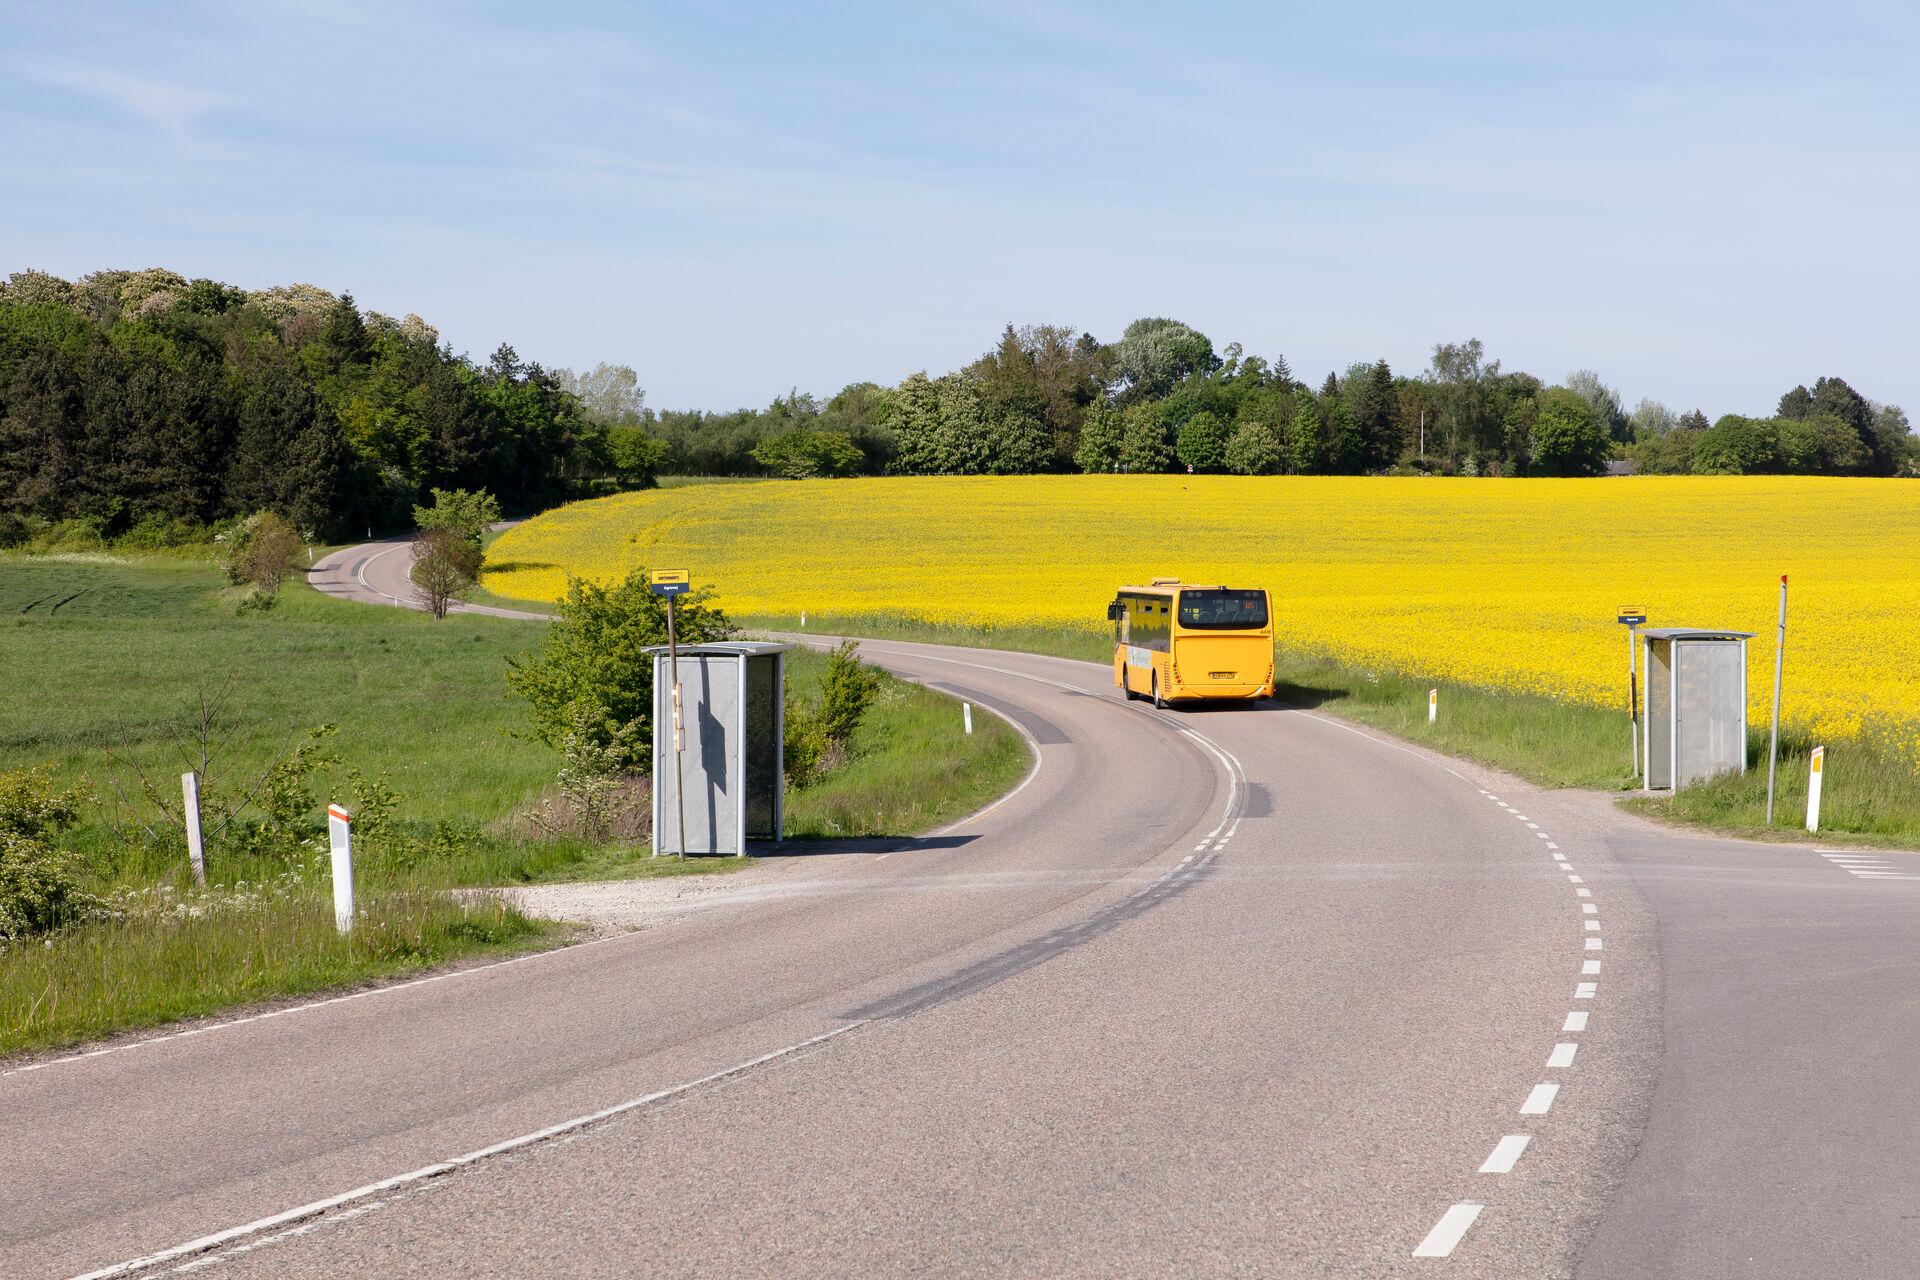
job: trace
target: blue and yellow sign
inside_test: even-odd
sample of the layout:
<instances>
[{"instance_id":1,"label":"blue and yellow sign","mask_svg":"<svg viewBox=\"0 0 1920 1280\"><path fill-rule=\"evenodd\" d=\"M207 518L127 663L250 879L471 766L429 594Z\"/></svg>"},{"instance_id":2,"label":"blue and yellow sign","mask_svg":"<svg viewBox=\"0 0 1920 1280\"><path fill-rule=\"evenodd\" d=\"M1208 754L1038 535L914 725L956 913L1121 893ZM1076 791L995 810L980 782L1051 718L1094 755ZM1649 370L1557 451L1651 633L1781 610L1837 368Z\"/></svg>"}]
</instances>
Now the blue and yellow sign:
<instances>
[{"instance_id":1,"label":"blue and yellow sign","mask_svg":"<svg viewBox=\"0 0 1920 1280\"><path fill-rule=\"evenodd\" d=\"M649 587L652 594L671 597L685 594L691 590L689 570L655 570L649 572Z\"/></svg>"}]
</instances>

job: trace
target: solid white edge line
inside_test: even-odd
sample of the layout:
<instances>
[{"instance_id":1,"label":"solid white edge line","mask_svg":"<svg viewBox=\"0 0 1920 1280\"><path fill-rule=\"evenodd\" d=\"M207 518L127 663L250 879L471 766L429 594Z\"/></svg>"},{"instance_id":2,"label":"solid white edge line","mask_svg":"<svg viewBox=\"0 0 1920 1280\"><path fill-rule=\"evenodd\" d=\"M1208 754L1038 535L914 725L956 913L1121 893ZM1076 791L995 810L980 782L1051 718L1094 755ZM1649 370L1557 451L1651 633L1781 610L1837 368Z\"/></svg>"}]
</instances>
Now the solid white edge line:
<instances>
[{"instance_id":1,"label":"solid white edge line","mask_svg":"<svg viewBox=\"0 0 1920 1280\"><path fill-rule=\"evenodd\" d=\"M300 1220L317 1216L332 1209L405 1185L431 1179L506 1152L523 1148L738 1074L821 1043L867 1024L863 1018L701 1077L467 1153L165 1249L76 1276L72 1280L104 1280L137 1272Z\"/></svg>"},{"instance_id":2,"label":"solid white edge line","mask_svg":"<svg viewBox=\"0 0 1920 1280\"><path fill-rule=\"evenodd\" d=\"M1481 1202L1467 1201L1455 1204L1446 1211L1412 1253L1414 1258L1444 1258L1450 1256L1484 1207Z\"/></svg>"},{"instance_id":3,"label":"solid white edge line","mask_svg":"<svg viewBox=\"0 0 1920 1280\"><path fill-rule=\"evenodd\" d=\"M1535 1085L1520 1109L1521 1114L1532 1115L1548 1114L1560 1088L1558 1083L1544 1082Z\"/></svg>"},{"instance_id":4,"label":"solid white edge line","mask_svg":"<svg viewBox=\"0 0 1920 1280\"><path fill-rule=\"evenodd\" d=\"M1477 1172L1484 1173L1508 1173L1512 1170L1530 1142L1530 1135L1516 1134L1503 1136Z\"/></svg>"}]
</instances>

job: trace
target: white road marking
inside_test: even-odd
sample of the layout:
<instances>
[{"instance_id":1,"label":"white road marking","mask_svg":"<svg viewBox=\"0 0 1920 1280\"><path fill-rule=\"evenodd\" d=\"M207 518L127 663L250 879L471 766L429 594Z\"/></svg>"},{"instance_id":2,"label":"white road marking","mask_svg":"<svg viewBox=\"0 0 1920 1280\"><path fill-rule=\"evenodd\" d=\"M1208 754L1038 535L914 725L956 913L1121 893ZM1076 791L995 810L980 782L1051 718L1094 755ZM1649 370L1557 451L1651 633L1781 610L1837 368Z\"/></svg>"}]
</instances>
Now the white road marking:
<instances>
[{"instance_id":1,"label":"white road marking","mask_svg":"<svg viewBox=\"0 0 1920 1280\"><path fill-rule=\"evenodd\" d=\"M1583 962L1582 969L1582 974L1593 975L1598 975L1601 971L1602 962L1598 960L1588 960Z\"/></svg>"},{"instance_id":2,"label":"white road marking","mask_svg":"<svg viewBox=\"0 0 1920 1280\"><path fill-rule=\"evenodd\" d=\"M1477 1172L1484 1173L1510 1173L1531 1140L1529 1135L1521 1134L1503 1136Z\"/></svg>"},{"instance_id":3,"label":"white road marking","mask_svg":"<svg viewBox=\"0 0 1920 1280\"><path fill-rule=\"evenodd\" d=\"M1560 847L1554 841L1548 841L1546 847L1550 850L1556 850Z\"/></svg>"},{"instance_id":4,"label":"white road marking","mask_svg":"<svg viewBox=\"0 0 1920 1280\"><path fill-rule=\"evenodd\" d=\"M1574 1043L1562 1042L1556 1044L1549 1057L1547 1064L1548 1069L1556 1069L1567 1068L1572 1065L1578 1046Z\"/></svg>"},{"instance_id":5,"label":"white road marking","mask_svg":"<svg viewBox=\"0 0 1920 1280\"><path fill-rule=\"evenodd\" d=\"M1598 937L1590 937L1585 940L1585 949L1590 950L1603 950L1603 940Z\"/></svg>"},{"instance_id":6,"label":"white road marking","mask_svg":"<svg viewBox=\"0 0 1920 1280\"><path fill-rule=\"evenodd\" d=\"M1591 902L1584 902L1580 904L1584 913L1589 914L1596 914L1598 909L1597 905Z\"/></svg>"},{"instance_id":7,"label":"white road marking","mask_svg":"<svg viewBox=\"0 0 1920 1280\"><path fill-rule=\"evenodd\" d=\"M1537 830L1539 826L1537 823L1529 821L1526 825L1530 828ZM1548 837L1542 836L1543 839Z\"/></svg>"},{"instance_id":8,"label":"white road marking","mask_svg":"<svg viewBox=\"0 0 1920 1280\"><path fill-rule=\"evenodd\" d=\"M1516 813L1514 815L1518 820L1525 821L1529 821L1527 815ZM1531 825L1537 825L1536 823Z\"/></svg>"},{"instance_id":9,"label":"white road marking","mask_svg":"<svg viewBox=\"0 0 1920 1280\"><path fill-rule=\"evenodd\" d=\"M1582 982L1576 984L1575 999L1586 999L1595 998L1597 991L1597 983L1591 982Z\"/></svg>"},{"instance_id":10,"label":"white road marking","mask_svg":"<svg viewBox=\"0 0 1920 1280\"><path fill-rule=\"evenodd\" d=\"M1537 838L1544 840L1550 839L1546 832L1536 830L1534 833Z\"/></svg>"},{"instance_id":11,"label":"white road marking","mask_svg":"<svg viewBox=\"0 0 1920 1280\"><path fill-rule=\"evenodd\" d=\"M332 1209L365 1200L395 1188L435 1178L499 1154L521 1149L718 1081L810 1048L866 1025L864 1018L695 1079L405 1173L149 1254L86 1273L73 1280L106 1280L214 1249L228 1243L322 1214Z\"/></svg>"},{"instance_id":12,"label":"white road marking","mask_svg":"<svg viewBox=\"0 0 1920 1280\"><path fill-rule=\"evenodd\" d=\"M1565 855L1556 852L1552 856L1554 860L1563 864L1567 862Z\"/></svg>"},{"instance_id":13,"label":"white road marking","mask_svg":"<svg viewBox=\"0 0 1920 1280\"><path fill-rule=\"evenodd\" d=\"M1546 1114L1550 1109L1561 1086L1557 1083L1541 1083L1534 1086L1520 1110L1522 1114L1535 1115Z\"/></svg>"},{"instance_id":14,"label":"white road marking","mask_svg":"<svg viewBox=\"0 0 1920 1280\"><path fill-rule=\"evenodd\" d=\"M1413 1252L1415 1258L1448 1258L1483 1209L1482 1203L1468 1201L1455 1204L1446 1211Z\"/></svg>"},{"instance_id":15,"label":"white road marking","mask_svg":"<svg viewBox=\"0 0 1920 1280\"><path fill-rule=\"evenodd\" d=\"M1582 921L1587 931L1598 931L1600 928L1600 923L1595 918Z\"/></svg>"},{"instance_id":16,"label":"white road marking","mask_svg":"<svg viewBox=\"0 0 1920 1280\"><path fill-rule=\"evenodd\" d=\"M1587 1029L1589 1014L1583 1011L1575 1011L1567 1014L1562 1030L1564 1032L1582 1032Z\"/></svg>"},{"instance_id":17,"label":"white road marking","mask_svg":"<svg viewBox=\"0 0 1920 1280\"><path fill-rule=\"evenodd\" d=\"M1569 874L1567 878L1571 883L1578 884L1584 883L1584 882L1581 876Z\"/></svg>"},{"instance_id":18,"label":"white road marking","mask_svg":"<svg viewBox=\"0 0 1920 1280\"><path fill-rule=\"evenodd\" d=\"M1579 888L1575 890L1577 896L1583 898L1591 898L1591 890L1586 888Z\"/></svg>"}]
</instances>

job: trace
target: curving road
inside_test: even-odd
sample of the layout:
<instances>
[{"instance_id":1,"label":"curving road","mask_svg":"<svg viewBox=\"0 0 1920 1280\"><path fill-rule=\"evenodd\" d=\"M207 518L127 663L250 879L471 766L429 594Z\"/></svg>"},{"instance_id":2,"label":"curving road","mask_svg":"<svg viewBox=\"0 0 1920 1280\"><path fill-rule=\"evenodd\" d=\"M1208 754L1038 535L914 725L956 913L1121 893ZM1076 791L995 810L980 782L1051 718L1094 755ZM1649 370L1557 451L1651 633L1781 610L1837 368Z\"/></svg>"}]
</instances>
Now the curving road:
<instances>
[{"instance_id":1,"label":"curving road","mask_svg":"<svg viewBox=\"0 0 1920 1280\"><path fill-rule=\"evenodd\" d=\"M183 1265L231 1276L680 1274L1722 1276L1908 1276L1920 1252L1914 1051L1920 881L1903 863L1679 836L1623 818L1592 798L1533 789L1295 707L1161 713L1119 700L1104 669L1054 658L868 641L870 660L1008 715L1036 743L1037 771L1006 802L942 835L874 853L768 858L669 924L569 949L0 1075L0 1275L161 1274ZM378 598L386 556L378 545L343 551L319 578L341 593Z\"/></svg>"}]
</instances>

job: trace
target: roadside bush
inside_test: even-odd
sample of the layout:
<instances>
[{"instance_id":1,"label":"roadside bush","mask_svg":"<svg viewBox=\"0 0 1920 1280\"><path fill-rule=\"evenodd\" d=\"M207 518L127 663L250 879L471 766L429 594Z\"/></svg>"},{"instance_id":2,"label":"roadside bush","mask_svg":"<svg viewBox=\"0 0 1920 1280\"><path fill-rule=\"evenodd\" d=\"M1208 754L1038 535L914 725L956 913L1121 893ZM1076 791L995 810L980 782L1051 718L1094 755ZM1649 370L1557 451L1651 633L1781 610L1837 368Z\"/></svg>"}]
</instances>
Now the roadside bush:
<instances>
[{"instance_id":1,"label":"roadside bush","mask_svg":"<svg viewBox=\"0 0 1920 1280\"><path fill-rule=\"evenodd\" d=\"M283 516L264 510L242 522L226 535L227 546L224 567L229 581L236 585L251 584L258 592L274 594L300 567L305 548L299 533Z\"/></svg>"},{"instance_id":2,"label":"roadside bush","mask_svg":"<svg viewBox=\"0 0 1920 1280\"><path fill-rule=\"evenodd\" d=\"M797 429L763 439L752 451L752 457L776 475L786 478L843 477L858 474L865 462L865 454L846 435L837 432Z\"/></svg>"},{"instance_id":3,"label":"roadside bush","mask_svg":"<svg viewBox=\"0 0 1920 1280\"><path fill-rule=\"evenodd\" d=\"M593 745L618 748L623 766L634 766L650 737L654 661L647 648L667 643L667 606L665 598L650 593L645 568L637 568L613 588L569 578L567 596L559 605L559 617L548 629L539 652L508 661L507 683L512 691L528 701L535 739L562 751L567 735L579 729ZM686 644L727 639L734 631L724 612L698 592L681 598L677 606L678 639Z\"/></svg>"},{"instance_id":4,"label":"roadside bush","mask_svg":"<svg viewBox=\"0 0 1920 1280\"><path fill-rule=\"evenodd\" d=\"M0 774L0 941L10 941L55 929L77 918L97 904L95 898L80 888L81 869L76 859L48 843L48 839L78 822L81 793L55 790L50 772L41 769Z\"/></svg>"},{"instance_id":5,"label":"roadside bush","mask_svg":"<svg viewBox=\"0 0 1920 1280\"><path fill-rule=\"evenodd\" d=\"M411 550L413 561L409 575L423 596L430 612L437 619L444 619L452 602L474 588L483 559L483 552L478 539L471 539L451 528L423 528L414 538Z\"/></svg>"},{"instance_id":6,"label":"roadside bush","mask_svg":"<svg viewBox=\"0 0 1920 1280\"><path fill-rule=\"evenodd\" d=\"M422 532L445 530L470 542L477 551L488 528L502 517L499 501L485 490L450 490L435 488L431 490L434 501L430 506L414 506L413 513L416 526Z\"/></svg>"},{"instance_id":7,"label":"roadside bush","mask_svg":"<svg viewBox=\"0 0 1920 1280\"><path fill-rule=\"evenodd\" d=\"M789 704L785 713L785 769L791 786L802 789L825 776L849 757L854 734L880 691L882 677L859 658L857 641L845 640L830 652L820 685L820 703L816 708Z\"/></svg>"}]
</instances>

